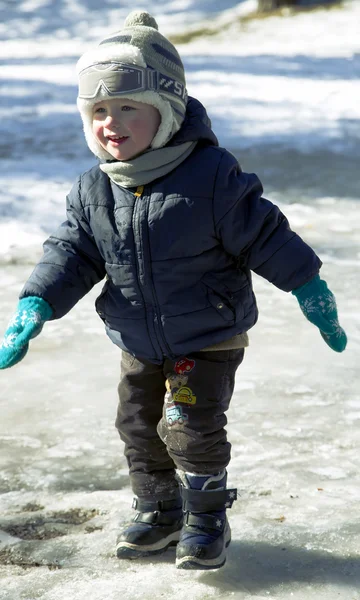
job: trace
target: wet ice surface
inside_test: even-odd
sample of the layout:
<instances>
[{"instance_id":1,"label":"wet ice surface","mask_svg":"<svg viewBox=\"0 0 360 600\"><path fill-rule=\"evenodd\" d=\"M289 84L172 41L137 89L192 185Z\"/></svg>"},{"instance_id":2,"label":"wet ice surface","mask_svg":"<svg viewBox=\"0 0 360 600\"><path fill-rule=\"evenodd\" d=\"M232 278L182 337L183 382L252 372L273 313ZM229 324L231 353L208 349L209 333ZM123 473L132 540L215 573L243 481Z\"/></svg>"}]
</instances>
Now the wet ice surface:
<instances>
[{"instance_id":1,"label":"wet ice surface","mask_svg":"<svg viewBox=\"0 0 360 600\"><path fill-rule=\"evenodd\" d=\"M233 536L226 566L216 573L175 571L173 549L162 557L135 562L118 561L114 555L116 534L132 513L126 463L115 427L120 352L108 341L93 307L99 286L60 321L47 324L23 363L0 374L0 600L96 600L174 598L181 600L231 599L360 600L359 441L360 410L359 371L360 345L359 272L360 246L358 93L358 18L346 18L346 10L331 22L331 12L322 17L321 39L316 30L317 19L304 16L294 25L257 24L231 37L231 46L202 43L184 51L191 93L201 98L209 108L219 140L237 155L244 169L257 172L265 185L265 195L281 206L294 229L315 248L324 263L322 274L337 297L341 323L350 337L347 351L339 356L326 346L315 328L304 320L295 299L255 276L254 281L260 312L259 324L251 331L251 345L237 374L235 394L228 414L228 435L233 447L228 484L239 489L239 498L229 513ZM0 327L2 332L15 307L20 290L41 250L40 243L64 216L64 197L77 173L94 163L86 152L75 104L75 76L69 66L84 49L89 30L80 24L85 12L102 37L114 3L106 1L107 14L95 2L71 3L80 20L72 19L74 45L63 43L71 25L60 1L49 22L49 0L27 0L22 11L7 16L17 37L4 43L2 102L9 118L2 120L0 232ZM42 38L37 37L36 19L27 20L28 11L37 10ZM205 3L190 3L189 8L203 11ZM179 11L182 3L165 3ZM173 27L170 13L162 21ZM121 19L131 2L122 4ZM63 26L52 36L53 23Z\"/></svg>"}]
</instances>

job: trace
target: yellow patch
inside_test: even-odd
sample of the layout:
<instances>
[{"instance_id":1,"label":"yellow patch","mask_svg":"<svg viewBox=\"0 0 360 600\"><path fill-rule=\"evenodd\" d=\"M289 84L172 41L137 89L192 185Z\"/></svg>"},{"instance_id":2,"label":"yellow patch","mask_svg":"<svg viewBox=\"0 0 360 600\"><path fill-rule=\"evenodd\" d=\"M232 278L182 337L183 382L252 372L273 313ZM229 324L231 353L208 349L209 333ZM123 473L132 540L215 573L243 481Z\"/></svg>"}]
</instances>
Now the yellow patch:
<instances>
[{"instance_id":1,"label":"yellow patch","mask_svg":"<svg viewBox=\"0 0 360 600\"><path fill-rule=\"evenodd\" d=\"M193 393L191 389L187 387L181 387L173 396L173 398L175 402L179 402L191 405L194 405L196 402L196 397Z\"/></svg>"}]
</instances>

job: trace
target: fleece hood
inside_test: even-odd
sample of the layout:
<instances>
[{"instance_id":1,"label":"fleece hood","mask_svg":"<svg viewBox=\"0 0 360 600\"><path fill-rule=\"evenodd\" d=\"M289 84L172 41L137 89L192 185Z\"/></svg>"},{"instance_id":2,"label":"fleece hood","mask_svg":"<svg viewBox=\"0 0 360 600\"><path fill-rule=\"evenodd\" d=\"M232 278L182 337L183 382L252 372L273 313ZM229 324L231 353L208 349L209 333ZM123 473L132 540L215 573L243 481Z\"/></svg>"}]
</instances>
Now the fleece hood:
<instances>
[{"instance_id":1,"label":"fleece hood","mask_svg":"<svg viewBox=\"0 0 360 600\"><path fill-rule=\"evenodd\" d=\"M211 127L211 121L204 106L196 99L189 96L187 104L185 117L182 125L180 129L173 137L167 145L168 146L172 146L190 142L200 142L204 145L208 145L219 146L218 140Z\"/></svg>"}]
</instances>

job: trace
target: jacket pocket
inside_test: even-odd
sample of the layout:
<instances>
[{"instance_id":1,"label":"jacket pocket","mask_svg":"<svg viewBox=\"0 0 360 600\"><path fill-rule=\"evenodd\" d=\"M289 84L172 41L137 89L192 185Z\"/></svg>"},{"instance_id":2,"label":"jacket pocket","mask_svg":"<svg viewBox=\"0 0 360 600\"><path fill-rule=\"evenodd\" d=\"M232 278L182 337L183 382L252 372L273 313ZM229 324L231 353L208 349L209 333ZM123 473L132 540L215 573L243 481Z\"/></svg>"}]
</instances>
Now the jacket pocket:
<instances>
[{"instance_id":1,"label":"jacket pocket","mask_svg":"<svg viewBox=\"0 0 360 600\"><path fill-rule=\"evenodd\" d=\"M100 294L96 299L95 302L95 308L97 313L101 319L105 322L105 296L107 292L109 285L109 280L107 280L104 285Z\"/></svg>"},{"instance_id":2,"label":"jacket pocket","mask_svg":"<svg viewBox=\"0 0 360 600\"><path fill-rule=\"evenodd\" d=\"M236 312L234 304L233 305L234 296L227 286L211 274L207 274L203 277L202 282L207 287L207 297L210 304L225 321L232 324L236 321Z\"/></svg>"}]
</instances>

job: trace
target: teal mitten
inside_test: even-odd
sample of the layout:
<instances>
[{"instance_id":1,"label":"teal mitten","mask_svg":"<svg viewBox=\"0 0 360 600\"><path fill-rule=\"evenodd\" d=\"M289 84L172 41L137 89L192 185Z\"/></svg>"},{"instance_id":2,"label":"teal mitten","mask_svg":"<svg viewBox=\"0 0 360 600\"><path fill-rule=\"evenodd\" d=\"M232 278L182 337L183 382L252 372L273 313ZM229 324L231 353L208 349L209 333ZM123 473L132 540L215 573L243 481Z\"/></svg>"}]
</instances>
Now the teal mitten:
<instances>
[{"instance_id":1,"label":"teal mitten","mask_svg":"<svg viewBox=\"0 0 360 600\"><path fill-rule=\"evenodd\" d=\"M302 311L306 318L312 323L319 328L321 335L330 348L337 352L341 352L346 349L347 339L345 332L341 327L339 323L336 302L333 293L329 290L325 281L320 279L319 274L306 284L291 291L296 297Z\"/></svg>"},{"instance_id":2,"label":"teal mitten","mask_svg":"<svg viewBox=\"0 0 360 600\"><path fill-rule=\"evenodd\" d=\"M42 298L35 296L29 296L20 300L18 304L17 311L11 319L3 338L0 342L0 369L4 369L13 366L22 360L28 351L29 341L40 333L45 322L51 318L53 311L49 304Z\"/></svg>"}]
</instances>

